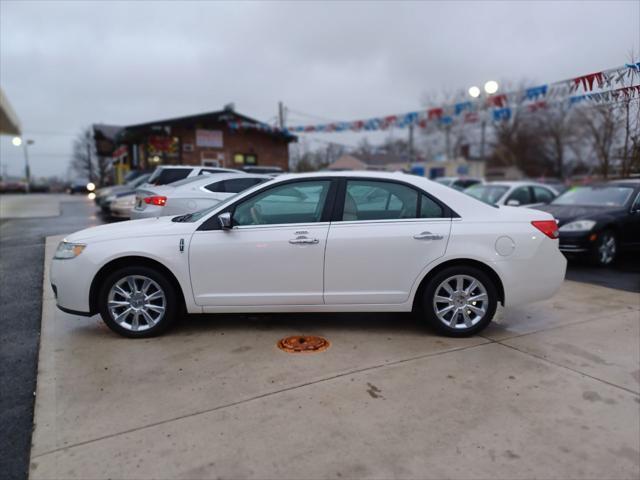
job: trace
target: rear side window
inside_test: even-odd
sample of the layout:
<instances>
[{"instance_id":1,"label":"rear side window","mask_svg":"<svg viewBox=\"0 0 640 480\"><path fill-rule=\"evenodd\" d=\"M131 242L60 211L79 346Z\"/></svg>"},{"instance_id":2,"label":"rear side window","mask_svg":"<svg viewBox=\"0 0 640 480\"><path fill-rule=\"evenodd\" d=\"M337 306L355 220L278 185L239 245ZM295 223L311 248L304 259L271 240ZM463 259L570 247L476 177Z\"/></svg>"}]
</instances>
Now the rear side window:
<instances>
[{"instance_id":1,"label":"rear side window","mask_svg":"<svg viewBox=\"0 0 640 480\"><path fill-rule=\"evenodd\" d=\"M227 193L238 193L243 191L253 186L263 182L263 179L251 178L247 178L245 179L236 179L221 181L205 186L206 189L212 192Z\"/></svg>"},{"instance_id":2,"label":"rear side window","mask_svg":"<svg viewBox=\"0 0 640 480\"><path fill-rule=\"evenodd\" d=\"M437 203L433 200L427 196L423 194L420 198L420 218L442 218L444 215L444 211L442 207Z\"/></svg>"},{"instance_id":3,"label":"rear side window","mask_svg":"<svg viewBox=\"0 0 640 480\"><path fill-rule=\"evenodd\" d=\"M178 181L183 179L187 177L192 170L193 169L187 168L172 168L168 169L164 168L160 168L155 171L153 175L149 179L149 183L155 185L164 185Z\"/></svg>"},{"instance_id":4,"label":"rear side window","mask_svg":"<svg viewBox=\"0 0 640 480\"><path fill-rule=\"evenodd\" d=\"M342 217L342 221L354 221L426 218L442 218L445 210L436 202L426 195L420 194L414 189L408 186L393 182L366 180L348 180L346 190Z\"/></svg>"}]
</instances>

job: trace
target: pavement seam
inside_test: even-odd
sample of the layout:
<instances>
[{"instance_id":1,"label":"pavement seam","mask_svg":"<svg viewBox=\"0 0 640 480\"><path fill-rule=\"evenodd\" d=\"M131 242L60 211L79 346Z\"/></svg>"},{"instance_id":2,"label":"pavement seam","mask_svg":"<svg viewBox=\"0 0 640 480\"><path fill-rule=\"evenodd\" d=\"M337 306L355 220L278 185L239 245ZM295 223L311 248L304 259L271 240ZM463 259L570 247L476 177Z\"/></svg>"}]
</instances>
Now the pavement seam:
<instances>
[{"instance_id":1,"label":"pavement seam","mask_svg":"<svg viewBox=\"0 0 640 480\"><path fill-rule=\"evenodd\" d=\"M596 317L590 318L573 322L540 329L499 339L493 339L490 337L485 335L479 334L477 336L491 341L497 343L514 339L536 334L554 330L600 320L602 320L601 315ZM630 309L620 308L619 310L615 310L609 313L619 313L623 311L638 311L638 309Z\"/></svg>"},{"instance_id":2,"label":"pavement seam","mask_svg":"<svg viewBox=\"0 0 640 480\"><path fill-rule=\"evenodd\" d=\"M640 392L635 391L600 378L591 375L560 363L549 359L549 358L530 352L522 350L514 346L497 341L491 341L494 343L516 351L524 355L529 356L544 361L553 365L570 371L591 379L619 389L636 396L640 396Z\"/></svg>"},{"instance_id":3,"label":"pavement seam","mask_svg":"<svg viewBox=\"0 0 640 480\"><path fill-rule=\"evenodd\" d=\"M370 366L344 372L300 384L294 385L277 390L221 405L211 408L163 420L107 435L87 440L70 445L49 450L32 457L32 460L44 456L77 447L147 429L180 420L233 407L301 388L326 382L351 375L355 375L366 372L432 357L439 356L455 352L463 351L497 343L489 340L485 342L473 345L451 349L439 352L430 353L394 361Z\"/></svg>"}]
</instances>

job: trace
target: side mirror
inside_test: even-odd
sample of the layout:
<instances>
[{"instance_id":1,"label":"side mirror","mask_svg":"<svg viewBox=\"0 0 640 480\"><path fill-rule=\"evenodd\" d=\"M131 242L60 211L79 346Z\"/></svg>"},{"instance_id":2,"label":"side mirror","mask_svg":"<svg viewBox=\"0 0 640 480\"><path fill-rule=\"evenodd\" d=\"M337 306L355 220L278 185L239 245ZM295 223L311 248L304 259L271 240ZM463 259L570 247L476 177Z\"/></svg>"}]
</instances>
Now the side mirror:
<instances>
[{"instance_id":1,"label":"side mirror","mask_svg":"<svg viewBox=\"0 0 640 480\"><path fill-rule=\"evenodd\" d=\"M218 221L220 225L223 230L230 229L232 228L231 213L229 212L225 212L218 215Z\"/></svg>"},{"instance_id":2,"label":"side mirror","mask_svg":"<svg viewBox=\"0 0 640 480\"><path fill-rule=\"evenodd\" d=\"M520 206L520 201L516 199L511 199L507 201L507 205L510 206Z\"/></svg>"}]
</instances>

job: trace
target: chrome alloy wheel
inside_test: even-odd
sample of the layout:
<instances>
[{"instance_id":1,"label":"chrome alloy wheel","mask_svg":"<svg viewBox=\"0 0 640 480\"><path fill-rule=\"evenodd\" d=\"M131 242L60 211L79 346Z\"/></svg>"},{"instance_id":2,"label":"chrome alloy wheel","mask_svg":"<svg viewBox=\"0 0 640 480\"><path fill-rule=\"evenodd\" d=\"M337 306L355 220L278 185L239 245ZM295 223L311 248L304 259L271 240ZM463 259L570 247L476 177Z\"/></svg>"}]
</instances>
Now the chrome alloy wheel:
<instances>
[{"instance_id":1,"label":"chrome alloy wheel","mask_svg":"<svg viewBox=\"0 0 640 480\"><path fill-rule=\"evenodd\" d=\"M489 300L485 286L479 280L467 275L454 275L443 281L435 290L433 301L433 307L437 317L446 327L462 330L471 328L483 319L487 311Z\"/></svg>"},{"instance_id":2,"label":"chrome alloy wheel","mask_svg":"<svg viewBox=\"0 0 640 480\"><path fill-rule=\"evenodd\" d=\"M615 237L610 233L605 233L602 239L598 248L598 252L600 263L603 265L608 265L613 262L616 254L616 244Z\"/></svg>"},{"instance_id":3,"label":"chrome alloy wheel","mask_svg":"<svg viewBox=\"0 0 640 480\"><path fill-rule=\"evenodd\" d=\"M165 315L166 303L165 293L157 282L145 276L139 275L131 275L122 278L115 283L109 291L107 307L112 319L123 328L132 331L144 331L158 324Z\"/></svg>"}]
</instances>

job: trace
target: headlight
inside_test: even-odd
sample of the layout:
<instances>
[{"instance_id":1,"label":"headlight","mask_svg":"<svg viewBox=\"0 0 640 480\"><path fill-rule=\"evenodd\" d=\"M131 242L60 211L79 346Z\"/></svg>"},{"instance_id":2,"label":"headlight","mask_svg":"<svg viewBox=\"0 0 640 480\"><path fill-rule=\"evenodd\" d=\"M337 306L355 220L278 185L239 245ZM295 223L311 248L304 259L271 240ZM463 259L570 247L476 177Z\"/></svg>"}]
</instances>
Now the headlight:
<instances>
[{"instance_id":1,"label":"headlight","mask_svg":"<svg viewBox=\"0 0 640 480\"><path fill-rule=\"evenodd\" d=\"M596 222L592 220L579 220L566 224L559 228L559 231L564 232L572 232L589 231L595 226Z\"/></svg>"},{"instance_id":2,"label":"headlight","mask_svg":"<svg viewBox=\"0 0 640 480\"><path fill-rule=\"evenodd\" d=\"M58 246L54 256L55 259L71 259L76 257L82 253L86 246L85 244L67 242L65 241L61 241Z\"/></svg>"}]
</instances>

